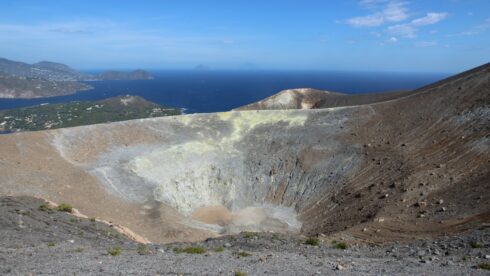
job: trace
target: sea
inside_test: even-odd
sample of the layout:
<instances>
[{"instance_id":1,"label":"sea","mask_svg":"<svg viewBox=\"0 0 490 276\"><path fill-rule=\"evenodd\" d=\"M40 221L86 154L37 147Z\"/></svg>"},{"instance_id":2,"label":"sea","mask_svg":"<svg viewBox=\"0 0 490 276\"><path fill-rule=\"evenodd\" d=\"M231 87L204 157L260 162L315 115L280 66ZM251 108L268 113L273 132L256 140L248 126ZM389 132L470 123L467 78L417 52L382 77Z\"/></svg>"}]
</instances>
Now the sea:
<instances>
[{"instance_id":1,"label":"sea","mask_svg":"<svg viewBox=\"0 0 490 276\"><path fill-rule=\"evenodd\" d=\"M417 88L445 78L450 74L424 73L350 72L320 71L229 71L209 70L205 71L191 70L167 70L150 72L154 75L154 80L112 81L98 81L88 82L94 89L64 96L32 99L0 99L0 110L32 106L49 103L61 103L73 101L93 101L121 95L136 95L161 105L182 108L185 113L204 113L226 111L260 100L286 89L299 88L310 88L351 94L408 90Z\"/></svg>"}]
</instances>

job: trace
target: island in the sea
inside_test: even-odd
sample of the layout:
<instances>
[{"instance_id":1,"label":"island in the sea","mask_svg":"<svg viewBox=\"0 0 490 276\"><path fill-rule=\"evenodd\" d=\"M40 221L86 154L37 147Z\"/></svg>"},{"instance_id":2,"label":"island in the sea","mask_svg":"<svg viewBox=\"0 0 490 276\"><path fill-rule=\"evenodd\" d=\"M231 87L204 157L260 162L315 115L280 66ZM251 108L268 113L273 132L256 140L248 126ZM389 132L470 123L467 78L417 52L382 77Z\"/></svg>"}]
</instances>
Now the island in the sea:
<instances>
[{"instance_id":1,"label":"island in the sea","mask_svg":"<svg viewBox=\"0 0 490 276\"><path fill-rule=\"evenodd\" d=\"M93 87L81 81L123 80L149 80L154 78L149 72L142 70L136 70L127 72L121 71L106 71L99 74L88 74L80 72L64 64L46 61L31 64L0 58L0 98L20 98L25 99L47 97L66 95L81 91L92 89Z\"/></svg>"}]
</instances>

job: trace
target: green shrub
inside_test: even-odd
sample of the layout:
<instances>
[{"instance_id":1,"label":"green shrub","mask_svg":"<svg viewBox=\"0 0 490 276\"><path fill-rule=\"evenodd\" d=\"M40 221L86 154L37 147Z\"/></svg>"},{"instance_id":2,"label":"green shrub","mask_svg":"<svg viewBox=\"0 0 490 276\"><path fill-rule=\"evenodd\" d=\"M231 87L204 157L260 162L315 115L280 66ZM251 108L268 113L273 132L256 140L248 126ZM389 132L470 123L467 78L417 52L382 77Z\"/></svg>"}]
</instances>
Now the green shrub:
<instances>
[{"instance_id":1,"label":"green shrub","mask_svg":"<svg viewBox=\"0 0 490 276\"><path fill-rule=\"evenodd\" d=\"M90 218L91 223L92 222L96 222L96 218L95 217L91 217L93 218Z\"/></svg>"},{"instance_id":2,"label":"green shrub","mask_svg":"<svg viewBox=\"0 0 490 276\"><path fill-rule=\"evenodd\" d=\"M122 252L122 248L118 246L117 246L113 248L108 250L108 254L112 256L116 256L120 254Z\"/></svg>"},{"instance_id":3,"label":"green shrub","mask_svg":"<svg viewBox=\"0 0 490 276\"><path fill-rule=\"evenodd\" d=\"M234 275L237 276L246 276L246 273L241 271L235 271Z\"/></svg>"},{"instance_id":4,"label":"green shrub","mask_svg":"<svg viewBox=\"0 0 490 276\"><path fill-rule=\"evenodd\" d=\"M46 203L41 204L38 208L38 210L45 212L50 212L52 211L48 204Z\"/></svg>"},{"instance_id":5,"label":"green shrub","mask_svg":"<svg viewBox=\"0 0 490 276\"><path fill-rule=\"evenodd\" d=\"M311 237L307 239L304 242L304 244L308 245L317 246L320 244L320 240L319 239L314 237Z\"/></svg>"},{"instance_id":6,"label":"green shrub","mask_svg":"<svg viewBox=\"0 0 490 276\"><path fill-rule=\"evenodd\" d=\"M217 247L219 248L215 248L214 251L217 252L224 252L224 248L222 247Z\"/></svg>"},{"instance_id":7,"label":"green shrub","mask_svg":"<svg viewBox=\"0 0 490 276\"><path fill-rule=\"evenodd\" d=\"M481 244L477 242L471 242L470 244L471 248L477 249L478 248L483 248L485 247Z\"/></svg>"},{"instance_id":8,"label":"green shrub","mask_svg":"<svg viewBox=\"0 0 490 276\"><path fill-rule=\"evenodd\" d=\"M139 244L137 250L138 254L142 255L146 255L150 254L150 250L147 245L143 244Z\"/></svg>"},{"instance_id":9,"label":"green shrub","mask_svg":"<svg viewBox=\"0 0 490 276\"><path fill-rule=\"evenodd\" d=\"M489 270L490 270L490 262L485 262L487 263L482 263L478 264L478 266L480 269Z\"/></svg>"},{"instance_id":10,"label":"green shrub","mask_svg":"<svg viewBox=\"0 0 490 276\"><path fill-rule=\"evenodd\" d=\"M243 251L239 251L241 252L236 252L235 254L241 257L247 257L251 256L251 254L247 252Z\"/></svg>"},{"instance_id":11,"label":"green shrub","mask_svg":"<svg viewBox=\"0 0 490 276\"><path fill-rule=\"evenodd\" d=\"M79 253L83 251L85 249L83 247L79 247L74 250Z\"/></svg>"},{"instance_id":12,"label":"green shrub","mask_svg":"<svg viewBox=\"0 0 490 276\"><path fill-rule=\"evenodd\" d=\"M58 211L62 212L66 212L71 213L73 208L72 207L71 205L65 203L61 203L57 208Z\"/></svg>"},{"instance_id":13,"label":"green shrub","mask_svg":"<svg viewBox=\"0 0 490 276\"><path fill-rule=\"evenodd\" d=\"M258 235L257 233L253 232L244 232L243 236L248 239L255 237L259 236Z\"/></svg>"},{"instance_id":14,"label":"green shrub","mask_svg":"<svg viewBox=\"0 0 490 276\"><path fill-rule=\"evenodd\" d=\"M206 250L204 248L200 247L187 247L185 248L174 248L174 252L178 254L182 253L191 254L201 254L206 253Z\"/></svg>"},{"instance_id":15,"label":"green shrub","mask_svg":"<svg viewBox=\"0 0 490 276\"><path fill-rule=\"evenodd\" d=\"M46 245L49 247L54 247L55 245L55 243L54 242L50 242Z\"/></svg>"},{"instance_id":16,"label":"green shrub","mask_svg":"<svg viewBox=\"0 0 490 276\"><path fill-rule=\"evenodd\" d=\"M343 250L347 249L348 246L347 245L345 242L341 242L334 244L334 247L337 249L339 249Z\"/></svg>"}]
</instances>

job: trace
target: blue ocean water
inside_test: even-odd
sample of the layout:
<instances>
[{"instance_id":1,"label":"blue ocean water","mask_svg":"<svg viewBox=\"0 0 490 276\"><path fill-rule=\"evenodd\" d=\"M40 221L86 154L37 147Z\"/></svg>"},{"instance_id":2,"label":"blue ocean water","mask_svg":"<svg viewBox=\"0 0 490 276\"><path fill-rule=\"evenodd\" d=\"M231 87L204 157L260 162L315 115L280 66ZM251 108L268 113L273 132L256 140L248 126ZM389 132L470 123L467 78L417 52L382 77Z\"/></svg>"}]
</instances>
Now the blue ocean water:
<instances>
[{"instance_id":1,"label":"blue ocean water","mask_svg":"<svg viewBox=\"0 0 490 276\"><path fill-rule=\"evenodd\" d=\"M152 72L156 79L151 80L125 81L107 81L89 82L95 89L70 95L57 97L24 100L14 99L0 99L0 109L7 109L37 105L44 103L59 103L72 101L97 100L124 94L138 95L148 100L164 105L185 108L187 113L196 113L226 111L267 97L285 89L298 88L313 88L338 92L354 93L382 92L417 88L441 79L447 76L446 74L396 73L372 73L350 72L305 71L195 71L162 71Z\"/></svg>"}]
</instances>

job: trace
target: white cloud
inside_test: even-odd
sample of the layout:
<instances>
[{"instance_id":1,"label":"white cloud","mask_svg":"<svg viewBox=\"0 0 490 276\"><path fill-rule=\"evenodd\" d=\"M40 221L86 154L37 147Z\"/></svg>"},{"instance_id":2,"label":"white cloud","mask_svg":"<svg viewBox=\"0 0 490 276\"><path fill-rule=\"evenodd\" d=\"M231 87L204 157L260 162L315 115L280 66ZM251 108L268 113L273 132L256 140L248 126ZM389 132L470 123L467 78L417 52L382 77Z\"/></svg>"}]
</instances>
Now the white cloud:
<instances>
[{"instance_id":1,"label":"white cloud","mask_svg":"<svg viewBox=\"0 0 490 276\"><path fill-rule=\"evenodd\" d=\"M402 21L408 18L407 11L406 6L405 8L406 3L404 2L390 2L386 7L383 12L383 13L385 17L386 21L393 22L397 22Z\"/></svg>"},{"instance_id":2,"label":"white cloud","mask_svg":"<svg viewBox=\"0 0 490 276\"><path fill-rule=\"evenodd\" d=\"M404 37L409 38L415 38L419 27L431 25L435 24L445 19L449 15L446 13L435 13L431 12L426 14L426 16L414 19L408 23L394 25L387 28L387 33Z\"/></svg>"},{"instance_id":3,"label":"white cloud","mask_svg":"<svg viewBox=\"0 0 490 276\"><path fill-rule=\"evenodd\" d=\"M415 45L417 47L431 47L436 46L439 44L435 41L418 41L420 42L416 42Z\"/></svg>"},{"instance_id":4,"label":"white cloud","mask_svg":"<svg viewBox=\"0 0 490 276\"><path fill-rule=\"evenodd\" d=\"M363 16L353 17L346 20L343 22L355 27L378 27L392 22L392 25L387 27L384 32L389 35L387 42L394 42L391 38L399 39L400 37L409 38L416 38L418 30L421 27L435 24L447 18L449 13L443 12L428 12L424 16L408 21L406 20L409 18L407 4L409 3L399 0L362 0L358 2L362 8L370 10L373 13ZM370 33L377 37L382 37L378 32Z\"/></svg>"},{"instance_id":5,"label":"white cloud","mask_svg":"<svg viewBox=\"0 0 490 276\"><path fill-rule=\"evenodd\" d=\"M448 14L446 13L427 13L427 15L423 17L415 19L411 21L411 25L416 26L423 26L435 24L443 20L447 17Z\"/></svg>"},{"instance_id":6,"label":"white cloud","mask_svg":"<svg viewBox=\"0 0 490 276\"><path fill-rule=\"evenodd\" d=\"M177 35L167 36L163 35L156 30L142 30L104 20L88 20L86 21L75 21L59 22L40 24L4 24L0 23L0 40L4 39L20 41L48 41L52 44L60 45L64 43L83 44L97 45L97 43L102 47L110 47L115 46L119 47L140 45L173 46L178 46L183 44L190 45L193 43L202 43L210 45L221 44L235 44L241 39L245 39L245 37L237 36L232 37L224 36L197 36ZM63 42L58 44L59 41Z\"/></svg>"},{"instance_id":7,"label":"white cloud","mask_svg":"<svg viewBox=\"0 0 490 276\"><path fill-rule=\"evenodd\" d=\"M490 29L490 18L487 18L482 24L475 26L465 31L459 33L448 35L451 36L471 36L480 34L484 32L488 29Z\"/></svg>"},{"instance_id":8,"label":"white cloud","mask_svg":"<svg viewBox=\"0 0 490 276\"><path fill-rule=\"evenodd\" d=\"M368 16L351 18L346 21L348 24L357 27L372 27L379 26L384 23L384 20L382 16L378 15L370 15Z\"/></svg>"},{"instance_id":9,"label":"white cloud","mask_svg":"<svg viewBox=\"0 0 490 276\"><path fill-rule=\"evenodd\" d=\"M409 24L400 24L396 25L390 26L386 29L389 34L396 35L408 38L414 38L416 35L416 29L412 26Z\"/></svg>"},{"instance_id":10,"label":"white cloud","mask_svg":"<svg viewBox=\"0 0 490 276\"><path fill-rule=\"evenodd\" d=\"M0 54L14 58L18 56L28 56L28 61L32 62L42 59L62 60L67 63L77 64L82 67L99 66L106 64L116 64L117 67L127 63L139 63L145 60L146 64L153 64L164 61L192 62L192 59L219 54L219 57L224 59L228 56L239 56L244 53L240 47L242 41L249 41L257 39L257 37L238 35L229 36L215 35L202 35L198 36L189 34L174 33L157 29L141 29L130 25L95 19L82 21L52 22L40 24L13 24L0 22ZM37 51L32 51L33 47Z\"/></svg>"},{"instance_id":11,"label":"white cloud","mask_svg":"<svg viewBox=\"0 0 490 276\"><path fill-rule=\"evenodd\" d=\"M369 7L373 5L386 2L388 0L361 0L359 3L359 5L367 7Z\"/></svg>"},{"instance_id":12,"label":"white cloud","mask_svg":"<svg viewBox=\"0 0 490 276\"><path fill-rule=\"evenodd\" d=\"M392 43L397 43L398 41L399 40L395 37L391 37L385 42Z\"/></svg>"},{"instance_id":13,"label":"white cloud","mask_svg":"<svg viewBox=\"0 0 490 276\"><path fill-rule=\"evenodd\" d=\"M359 3L362 6L377 10L377 11L372 14L364 16L350 18L345 21L348 24L355 27L374 27L379 26L387 22L399 22L404 20L408 17L407 13L406 2L394 1L368 0L364 0ZM380 3L384 4L380 7L378 7Z\"/></svg>"},{"instance_id":14,"label":"white cloud","mask_svg":"<svg viewBox=\"0 0 490 276\"><path fill-rule=\"evenodd\" d=\"M0 35L10 33L20 37L22 34L35 36L48 35L70 35L93 34L111 31L116 29L116 25L112 22L107 20L92 20L88 21L76 21L60 22L32 25L10 24L4 24L0 23ZM19 33L16 32L23 32Z\"/></svg>"}]
</instances>

